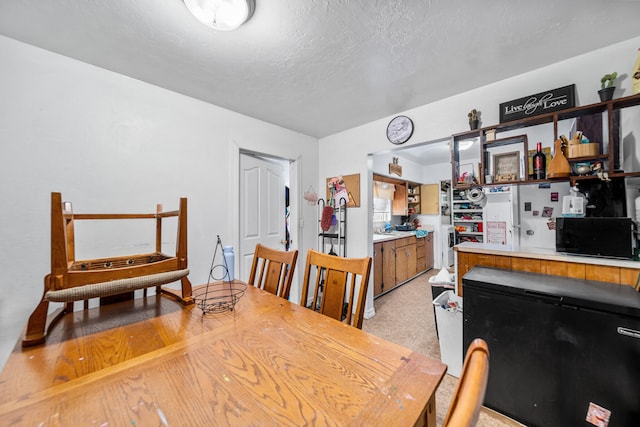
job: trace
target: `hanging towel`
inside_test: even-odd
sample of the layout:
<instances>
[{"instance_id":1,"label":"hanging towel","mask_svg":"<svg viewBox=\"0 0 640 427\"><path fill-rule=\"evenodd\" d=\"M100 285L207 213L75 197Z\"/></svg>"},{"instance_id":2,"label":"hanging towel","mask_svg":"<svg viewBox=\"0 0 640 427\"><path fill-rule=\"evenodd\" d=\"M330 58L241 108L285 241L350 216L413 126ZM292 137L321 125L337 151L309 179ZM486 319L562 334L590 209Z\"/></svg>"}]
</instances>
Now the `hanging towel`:
<instances>
[{"instance_id":1,"label":"hanging towel","mask_svg":"<svg viewBox=\"0 0 640 427\"><path fill-rule=\"evenodd\" d=\"M333 213L334 212L333 207L329 206L325 206L322 212L322 216L320 224L323 231L328 231L331 226Z\"/></svg>"}]
</instances>

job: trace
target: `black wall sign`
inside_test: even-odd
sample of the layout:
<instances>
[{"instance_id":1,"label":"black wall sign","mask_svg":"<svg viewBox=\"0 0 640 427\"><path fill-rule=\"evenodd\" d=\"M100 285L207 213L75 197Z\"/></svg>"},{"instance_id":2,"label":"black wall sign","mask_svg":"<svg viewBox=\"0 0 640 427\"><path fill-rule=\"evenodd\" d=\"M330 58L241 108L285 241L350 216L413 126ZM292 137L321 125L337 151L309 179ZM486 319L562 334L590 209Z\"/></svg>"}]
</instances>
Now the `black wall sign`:
<instances>
[{"instance_id":1,"label":"black wall sign","mask_svg":"<svg viewBox=\"0 0 640 427\"><path fill-rule=\"evenodd\" d=\"M528 96L500 104L500 123L502 123L566 109L571 108L575 106L575 84Z\"/></svg>"}]
</instances>

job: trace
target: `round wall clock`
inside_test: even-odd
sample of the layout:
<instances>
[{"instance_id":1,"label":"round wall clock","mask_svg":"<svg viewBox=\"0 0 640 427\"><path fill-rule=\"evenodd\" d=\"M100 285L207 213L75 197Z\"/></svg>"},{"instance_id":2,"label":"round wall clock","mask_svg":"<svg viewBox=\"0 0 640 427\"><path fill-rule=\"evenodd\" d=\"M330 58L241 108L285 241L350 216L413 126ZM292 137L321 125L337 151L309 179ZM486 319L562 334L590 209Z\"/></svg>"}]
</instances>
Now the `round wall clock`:
<instances>
[{"instance_id":1,"label":"round wall clock","mask_svg":"<svg viewBox=\"0 0 640 427\"><path fill-rule=\"evenodd\" d=\"M412 135L414 128L412 120L406 116L397 116L390 121L387 127L387 137L390 142L394 144L402 144L409 140Z\"/></svg>"}]
</instances>

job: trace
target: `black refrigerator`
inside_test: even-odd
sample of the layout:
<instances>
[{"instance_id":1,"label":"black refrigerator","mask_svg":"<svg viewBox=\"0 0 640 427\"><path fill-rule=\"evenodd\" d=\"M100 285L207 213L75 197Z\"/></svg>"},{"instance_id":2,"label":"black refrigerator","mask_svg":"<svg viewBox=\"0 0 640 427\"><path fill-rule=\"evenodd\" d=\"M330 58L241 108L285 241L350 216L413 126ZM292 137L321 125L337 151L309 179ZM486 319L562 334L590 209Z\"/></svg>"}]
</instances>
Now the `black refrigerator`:
<instances>
[{"instance_id":1,"label":"black refrigerator","mask_svg":"<svg viewBox=\"0 0 640 427\"><path fill-rule=\"evenodd\" d=\"M478 336L487 342L490 353L490 368L485 405L529 426L557 427L598 425L587 421L587 412L605 417L610 410L609 426L640 426L640 294L630 286L476 266L463 277L464 318L463 335L464 349Z\"/></svg>"}]
</instances>

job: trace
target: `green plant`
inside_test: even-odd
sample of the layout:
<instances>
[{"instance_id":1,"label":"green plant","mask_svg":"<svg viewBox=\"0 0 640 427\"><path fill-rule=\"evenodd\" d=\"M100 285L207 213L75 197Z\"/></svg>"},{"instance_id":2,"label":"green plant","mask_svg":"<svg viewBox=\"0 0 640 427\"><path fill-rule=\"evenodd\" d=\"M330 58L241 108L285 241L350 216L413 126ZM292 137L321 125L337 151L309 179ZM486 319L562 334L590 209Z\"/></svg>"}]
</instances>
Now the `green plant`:
<instances>
[{"instance_id":1,"label":"green plant","mask_svg":"<svg viewBox=\"0 0 640 427\"><path fill-rule=\"evenodd\" d=\"M469 121L474 121L478 120L478 111L475 109L473 109L468 113Z\"/></svg>"},{"instance_id":2,"label":"green plant","mask_svg":"<svg viewBox=\"0 0 640 427\"><path fill-rule=\"evenodd\" d=\"M612 87L614 82L617 77L617 72L614 72L610 74L605 74L601 79L601 89L609 88Z\"/></svg>"}]
</instances>

